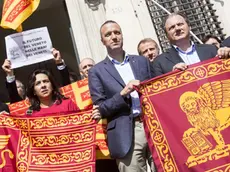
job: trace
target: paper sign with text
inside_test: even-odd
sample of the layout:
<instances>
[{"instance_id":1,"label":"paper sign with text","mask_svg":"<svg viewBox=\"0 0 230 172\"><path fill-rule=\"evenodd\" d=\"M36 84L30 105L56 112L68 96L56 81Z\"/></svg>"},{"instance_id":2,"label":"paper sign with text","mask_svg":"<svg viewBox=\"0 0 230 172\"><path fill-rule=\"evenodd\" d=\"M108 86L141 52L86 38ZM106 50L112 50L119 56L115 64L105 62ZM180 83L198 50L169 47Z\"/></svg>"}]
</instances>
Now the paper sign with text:
<instances>
[{"instance_id":1,"label":"paper sign with text","mask_svg":"<svg viewBox=\"0 0 230 172\"><path fill-rule=\"evenodd\" d=\"M17 68L37 63L48 60L53 58L52 51L51 53L52 44L48 31L47 27L40 27L42 28L38 28L26 31L20 33L16 33L5 37L5 38L7 57L11 62L11 67L13 68Z\"/></svg>"}]
</instances>

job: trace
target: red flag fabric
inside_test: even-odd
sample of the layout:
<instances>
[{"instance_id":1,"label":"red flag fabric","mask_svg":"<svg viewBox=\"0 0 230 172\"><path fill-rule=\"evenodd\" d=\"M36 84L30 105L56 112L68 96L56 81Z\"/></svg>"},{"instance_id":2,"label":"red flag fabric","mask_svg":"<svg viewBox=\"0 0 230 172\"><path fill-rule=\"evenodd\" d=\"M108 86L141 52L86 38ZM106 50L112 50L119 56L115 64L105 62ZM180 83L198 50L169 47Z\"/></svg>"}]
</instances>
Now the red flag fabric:
<instances>
[{"instance_id":1,"label":"red flag fabric","mask_svg":"<svg viewBox=\"0 0 230 172\"><path fill-rule=\"evenodd\" d=\"M95 121L92 120L91 115L91 110L87 111L65 114L58 114L37 116L35 117L29 115L21 117L21 116L18 117L1 114L0 117L0 152L1 156L0 165L0 171L5 172L14 172L18 171L22 172L31 171L52 171L59 172L65 171L72 172L79 171L95 172L95 154L96 126Z\"/></svg>"},{"instance_id":2,"label":"red flag fabric","mask_svg":"<svg viewBox=\"0 0 230 172\"><path fill-rule=\"evenodd\" d=\"M173 72L151 80L143 82L140 89L145 121L145 128L148 140L151 150L158 172L185 172L189 171L196 172L226 172L230 171L230 161L229 157L230 151L230 76L230 60L225 60L214 58L213 59L190 66L186 71Z\"/></svg>"},{"instance_id":3,"label":"red flag fabric","mask_svg":"<svg viewBox=\"0 0 230 172\"><path fill-rule=\"evenodd\" d=\"M86 110L92 108L92 103L88 86L88 79L84 79L63 87L61 89L62 94L67 97L71 98L73 102L75 102L81 110ZM104 119L99 121L96 127L96 158L99 159L110 159L110 156L106 140L107 134L106 136L106 131L107 123L106 119ZM29 105L29 104L28 100L24 100L13 104L10 104L9 107L11 114L17 116L24 116L27 109L28 109Z\"/></svg>"},{"instance_id":4,"label":"red flag fabric","mask_svg":"<svg viewBox=\"0 0 230 172\"><path fill-rule=\"evenodd\" d=\"M0 26L7 29L10 28L18 31L22 31L22 27L21 25L37 8L40 2L40 0L5 0L3 6L1 23Z\"/></svg>"}]
</instances>

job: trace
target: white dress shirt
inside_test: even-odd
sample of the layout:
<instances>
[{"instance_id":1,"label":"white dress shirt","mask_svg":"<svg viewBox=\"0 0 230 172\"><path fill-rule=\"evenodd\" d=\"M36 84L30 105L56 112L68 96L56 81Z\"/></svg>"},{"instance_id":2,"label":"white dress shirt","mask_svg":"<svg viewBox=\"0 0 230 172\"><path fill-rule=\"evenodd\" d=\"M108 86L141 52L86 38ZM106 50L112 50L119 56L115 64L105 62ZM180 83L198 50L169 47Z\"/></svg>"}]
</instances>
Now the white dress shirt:
<instances>
[{"instance_id":1,"label":"white dress shirt","mask_svg":"<svg viewBox=\"0 0 230 172\"><path fill-rule=\"evenodd\" d=\"M131 67L129 61L129 55L127 54L125 54L125 57L123 62L119 62L108 55L109 58L114 65L114 66L120 75L126 85L132 80L135 80L135 78ZM130 94L132 101L132 111L134 115L135 116L139 116L137 115L141 114L141 107L138 93L134 89L134 91L130 93Z\"/></svg>"},{"instance_id":2,"label":"white dress shirt","mask_svg":"<svg viewBox=\"0 0 230 172\"><path fill-rule=\"evenodd\" d=\"M200 62L200 59L195 48L195 44L192 42L191 41L191 46L185 51L181 50L180 48L175 45L173 45L176 50L177 51L179 55L185 63L185 64L190 65Z\"/></svg>"}]
</instances>

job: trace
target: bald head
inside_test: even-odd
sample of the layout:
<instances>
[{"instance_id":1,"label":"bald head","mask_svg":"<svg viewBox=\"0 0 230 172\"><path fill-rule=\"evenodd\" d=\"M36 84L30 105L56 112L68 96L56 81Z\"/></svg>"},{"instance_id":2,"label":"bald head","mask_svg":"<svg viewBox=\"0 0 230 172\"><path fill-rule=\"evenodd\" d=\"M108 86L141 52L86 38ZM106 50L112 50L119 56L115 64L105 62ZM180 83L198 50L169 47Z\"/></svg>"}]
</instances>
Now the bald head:
<instances>
[{"instance_id":1,"label":"bald head","mask_svg":"<svg viewBox=\"0 0 230 172\"><path fill-rule=\"evenodd\" d=\"M25 98L25 87L21 81L17 80L16 81L16 85L19 96L23 99Z\"/></svg>"},{"instance_id":2,"label":"bald head","mask_svg":"<svg viewBox=\"0 0 230 172\"><path fill-rule=\"evenodd\" d=\"M85 58L83 59L82 59L79 65L80 73L83 78L88 78L88 73L89 69L95 65L95 61L91 58Z\"/></svg>"}]
</instances>

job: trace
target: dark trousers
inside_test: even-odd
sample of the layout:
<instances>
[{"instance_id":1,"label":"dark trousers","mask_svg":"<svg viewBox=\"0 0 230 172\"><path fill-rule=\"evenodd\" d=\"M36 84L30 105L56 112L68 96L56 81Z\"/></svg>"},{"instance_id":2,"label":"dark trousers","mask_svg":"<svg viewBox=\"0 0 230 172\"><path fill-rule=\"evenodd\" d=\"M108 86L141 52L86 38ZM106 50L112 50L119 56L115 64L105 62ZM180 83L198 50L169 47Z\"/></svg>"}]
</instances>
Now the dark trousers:
<instances>
[{"instance_id":1,"label":"dark trousers","mask_svg":"<svg viewBox=\"0 0 230 172\"><path fill-rule=\"evenodd\" d=\"M119 172L116 162L116 160L104 159L106 160L96 160L96 172Z\"/></svg>"}]
</instances>

